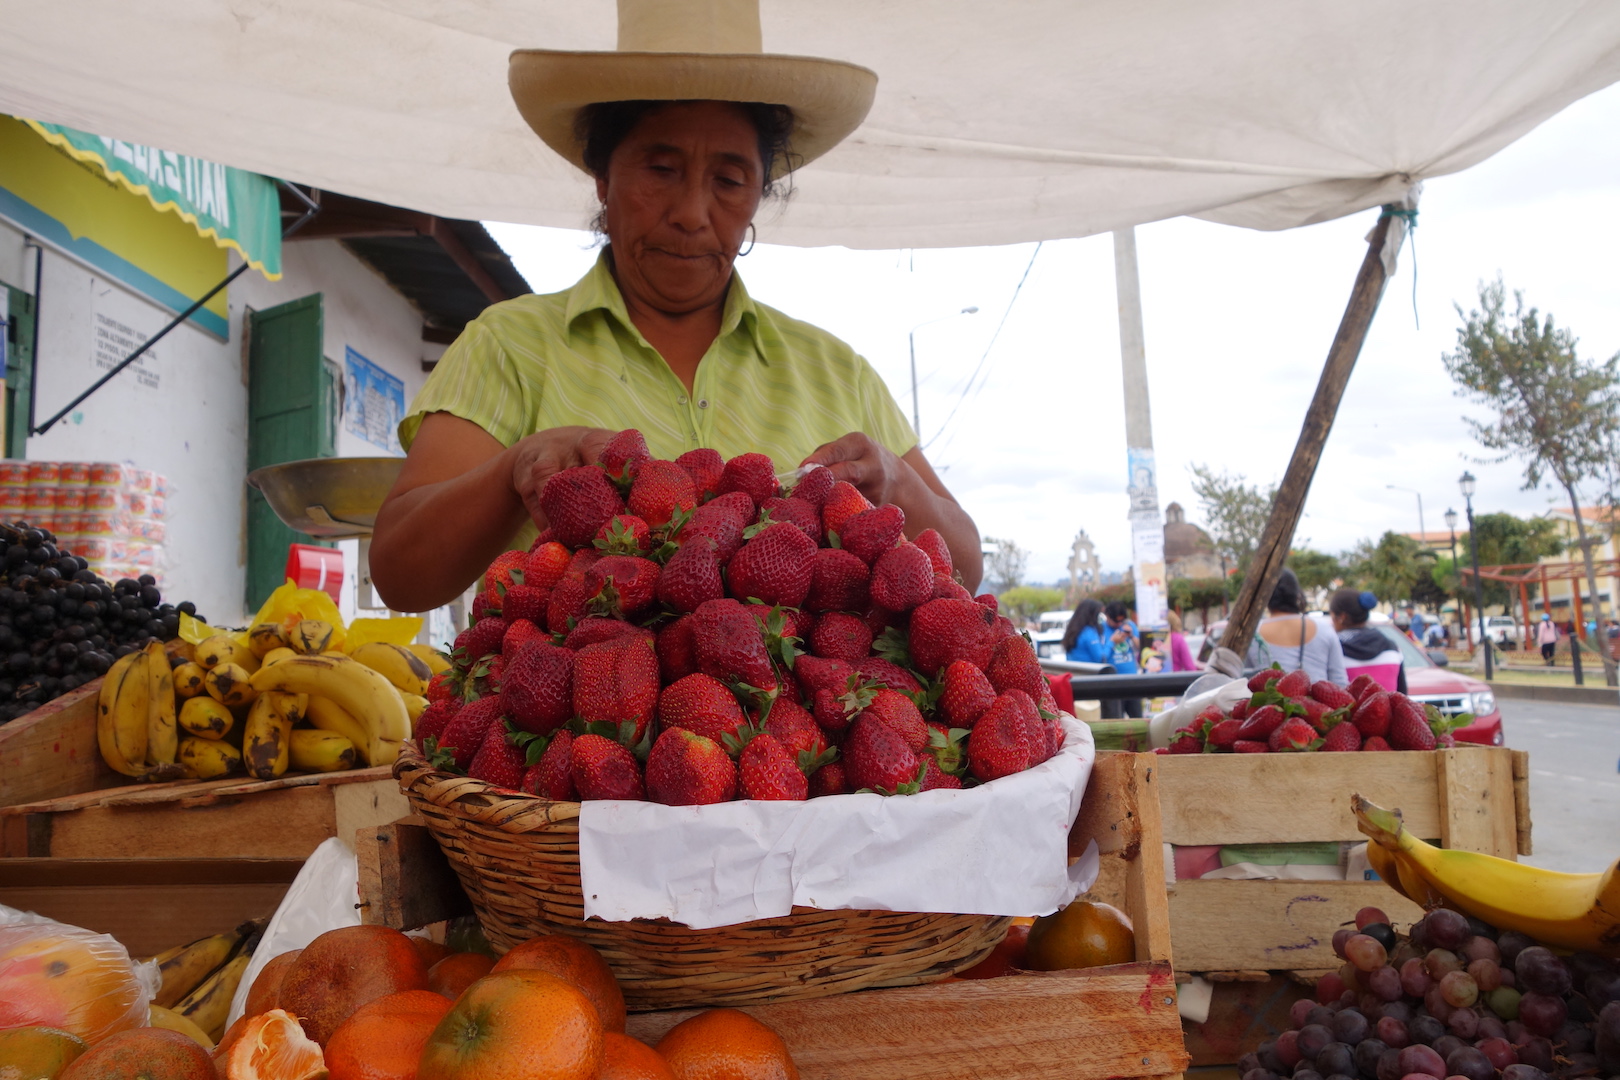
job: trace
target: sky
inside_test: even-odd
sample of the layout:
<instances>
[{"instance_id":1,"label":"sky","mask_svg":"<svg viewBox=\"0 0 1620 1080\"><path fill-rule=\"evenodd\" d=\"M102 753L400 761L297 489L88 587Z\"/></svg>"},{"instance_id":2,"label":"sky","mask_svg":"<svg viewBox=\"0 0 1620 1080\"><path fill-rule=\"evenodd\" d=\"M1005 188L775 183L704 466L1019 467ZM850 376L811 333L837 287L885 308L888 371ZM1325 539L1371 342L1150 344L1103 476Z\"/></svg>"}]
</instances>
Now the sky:
<instances>
[{"instance_id":1,"label":"sky","mask_svg":"<svg viewBox=\"0 0 1620 1080\"><path fill-rule=\"evenodd\" d=\"M913 412L907 331L938 318L915 332L921 440L930 461L985 535L1010 538L1030 553L1026 581L1065 581L1071 541L1084 528L1107 572L1130 565L1126 456L1112 238L1104 235L1001 247L875 251L759 245L736 264L753 297L846 339L873 364L908 417ZM1384 532L1419 529L1418 495L1428 531L1440 531L1447 507L1464 512L1457 481L1465 468L1478 476L1475 511L1538 514L1560 501L1550 490L1524 491L1522 464L1483 462L1463 417L1487 415L1455 396L1441 357L1455 345L1460 319L1453 305L1477 307L1477 286L1497 276L1578 336L1581 357L1600 360L1620 351L1620 85L1581 100L1484 163L1426 183L1413 245L1404 249L1337 414L1294 543L1337 553ZM1188 468L1201 463L1267 486L1281 479L1361 260L1377 210L1284 232L1260 232L1179 217L1136 229L1160 506L1179 501L1192 522L1202 521ZM564 290L583 274L597 254L586 232L487 223L536 292Z\"/></svg>"}]
</instances>

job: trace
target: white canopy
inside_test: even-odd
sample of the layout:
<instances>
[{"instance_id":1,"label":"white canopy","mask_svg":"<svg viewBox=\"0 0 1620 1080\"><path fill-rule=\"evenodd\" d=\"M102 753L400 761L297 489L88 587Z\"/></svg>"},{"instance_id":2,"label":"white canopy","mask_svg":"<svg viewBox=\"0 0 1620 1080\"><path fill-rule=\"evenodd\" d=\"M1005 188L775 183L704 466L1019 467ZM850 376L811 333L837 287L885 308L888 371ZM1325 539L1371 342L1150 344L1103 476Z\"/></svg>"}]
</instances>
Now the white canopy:
<instances>
[{"instance_id":1,"label":"white canopy","mask_svg":"<svg viewBox=\"0 0 1620 1080\"><path fill-rule=\"evenodd\" d=\"M872 248L997 244L1089 234L1184 214L1269 230L1323 221L1396 198L1415 180L1454 172L1482 160L1575 100L1620 78L1620 4L1609 0L1002 0L761 0L766 50L853 59L881 75L875 109L854 137L797 176L791 205L760 232L768 242ZM590 185L527 130L506 92L506 55L516 46L612 49L616 35L613 0L0 0L0 111L169 149L361 197L452 217L581 228L592 209Z\"/></svg>"}]
</instances>

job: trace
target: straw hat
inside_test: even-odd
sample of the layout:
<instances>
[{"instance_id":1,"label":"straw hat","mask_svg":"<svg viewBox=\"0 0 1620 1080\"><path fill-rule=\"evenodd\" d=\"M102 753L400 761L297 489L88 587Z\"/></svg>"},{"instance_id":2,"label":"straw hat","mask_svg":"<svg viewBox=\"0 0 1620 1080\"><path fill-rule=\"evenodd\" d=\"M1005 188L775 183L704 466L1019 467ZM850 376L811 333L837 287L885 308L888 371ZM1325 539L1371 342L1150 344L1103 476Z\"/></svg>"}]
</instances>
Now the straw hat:
<instances>
[{"instance_id":1,"label":"straw hat","mask_svg":"<svg viewBox=\"0 0 1620 1080\"><path fill-rule=\"evenodd\" d=\"M582 107L598 102L636 100L714 100L785 105L794 112L793 153L802 164L821 156L855 130L871 108L878 76L866 67L830 59L763 53L758 0L618 0L618 39L616 52L531 49L513 51L509 64L509 87L522 116L543 142L583 170L583 148L575 137L575 121Z\"/></svg>"}]
</instances>

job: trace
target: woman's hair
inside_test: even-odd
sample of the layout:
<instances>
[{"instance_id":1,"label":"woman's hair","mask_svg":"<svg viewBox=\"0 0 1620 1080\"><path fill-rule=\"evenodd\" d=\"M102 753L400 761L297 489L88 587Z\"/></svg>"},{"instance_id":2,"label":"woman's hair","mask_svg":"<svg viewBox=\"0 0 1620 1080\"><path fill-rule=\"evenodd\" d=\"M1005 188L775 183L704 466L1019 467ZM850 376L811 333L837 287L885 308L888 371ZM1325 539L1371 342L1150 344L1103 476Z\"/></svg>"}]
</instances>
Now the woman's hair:
<instances>
[{"instance_id":1,"label":"woman's hair","mask_svg":"<svg viewBox=\"0 0 1620 1080\"><path fill-rule=\"evenodd\" d=\"M1281 571L1267 605L1269 610L1292 614L1302 613L1305 605L1305 599L1302 588L1295 574L1290 568L1284 567Z\"/></svg>"},{"instance_id":2,"label":"woman's hair","mask_svg":"<svg viewBox=\"0 0 1620 1080\"><path fill-rule=\"evenodd\" d=\"M1183 631L1182 621L1178 613L1172 610L1166 613L1167 622L1170 633L1179 633Z\"/></svg>"},{"instance_id":3,"label":"woman's hair","mask_svg":"<svg viewBox=\"0 0 1620 1080\"><path fill-rule=\"evenodd\" d=\"M1066 628L1062 643L1062 648L1066 654L1074 648L1083 629L1088 626L1095 628L1102 609L1101 603L1092 597L1086 597L1079 602Z\"/></svg>"},{"instance_id":4,"label":"woman's hair","mask_svg":"<svg viewBox=\"0 0 1620 1080\"><path fill-rule=\"evenodd\" d=\"M593 103L581 109L575 121L575 136L583 148L582 157L587 170L595 177L605 180L612 154L643 118L661 107L682 102L651 100L633 100ZM754 102L734 102L755 127L763 173L761 193L765 199L779 195L778 182L789 181L797 160L791 151L791 137L795 124L794 113L787 106ZM786 164L783 177L773 178L774 167L779 160Z\"/></svg>"},{"instance_id":5,"label":"woman's hair","mask_svg":"<svg viewBox=\"0 0 1620 1080\"><path fill-rule=\"evenodd\" d=\"M1330 614L1343 616L1350 625L1360 626L1366 623L1370 612L1377 604L1376 596L1370 591L1359 591L1348 588L1343 588L1336 591L1331 598L1329 606Z\"/></svg>"}]
</instances>

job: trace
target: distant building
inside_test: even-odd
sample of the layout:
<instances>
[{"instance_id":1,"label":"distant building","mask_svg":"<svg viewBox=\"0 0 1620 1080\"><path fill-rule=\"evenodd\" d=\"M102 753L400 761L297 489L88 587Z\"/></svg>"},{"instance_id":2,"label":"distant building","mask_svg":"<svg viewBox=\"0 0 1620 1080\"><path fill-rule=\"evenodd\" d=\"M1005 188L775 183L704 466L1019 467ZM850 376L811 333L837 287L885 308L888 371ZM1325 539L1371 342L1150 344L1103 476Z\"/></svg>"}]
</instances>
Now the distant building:
<instances>
[{"instance_id":1,"label":"distant building","mask_svg":"<svg viewBox=\"0 0 1620 1080\"><path fill-rule=\"evenodd\" d=\"M1216 553L1213 541L1203 529L1186 521L1184 509L1179 503L1173 502L1166 507L1164 531L1164 550L1167 578L1218 578L1222 576L1221 560Z\"/></svg>"}]
</instances>

